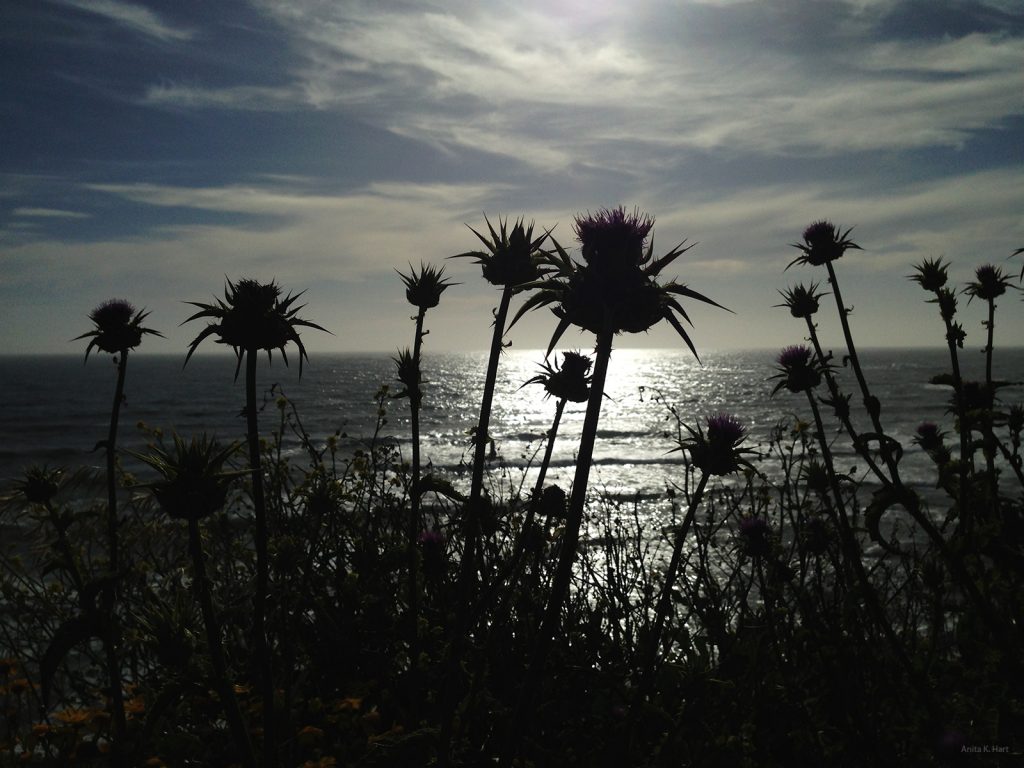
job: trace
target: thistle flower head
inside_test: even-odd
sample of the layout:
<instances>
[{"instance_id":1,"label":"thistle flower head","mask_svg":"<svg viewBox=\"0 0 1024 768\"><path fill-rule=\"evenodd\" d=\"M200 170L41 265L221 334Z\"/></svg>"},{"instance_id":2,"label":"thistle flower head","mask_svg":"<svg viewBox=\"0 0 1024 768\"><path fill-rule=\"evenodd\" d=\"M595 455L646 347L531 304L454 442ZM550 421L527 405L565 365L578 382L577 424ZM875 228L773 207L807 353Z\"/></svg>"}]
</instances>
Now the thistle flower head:
<instances>
[{"instance_id":1,"label":"thistle flower head","mask_svg":"<svg viewBox=\"0 0 1024 768\"><path fill-rule=\"evenodd\" d=\"M741 445L746 436L746 429L738 419L729 414L717 414L706 419L706 433L699 425L696 429L683 425L690 434L689 438L680 441L678 449L688 451L694 466L706 474L721 476L736 472L743 466L750 466L743 456L749 451L741 450Z\"/></svg>"},{"instance_id":2,"label":"thistle flower head","mask_svg":"<svg viewBox=\"0 0 1024 768\"><path fill-rule=\"evenodd\" d=\"M537 238L533 237L534 225L525 226L522 219L517 220L509 232L507 219L499 221L499 227L496 231L485 215L490 237L486 237L471 227L469 228L485 246L486 251L472 251L455 255L450 258L470 258L481 265L483 277L493 285L517 287L535 280L540 276L541 257L540 248L549 235L547 231Z\"/></svg>"},{"instance_id":3,"label":"thistle flower head","mask_svg":"<svg viewBox=\"0 0 1024 768\"><path fill-rule=\"evenodd\" d=\"M843 231L827 220L819 220L808 226L804 231L802 236L803 242L791 244L801 251L801 255L787 265L787 269L794 264L809 264L813 266L819 266L841 258L847 249L861 249L848 237L853 228Z\"/></svg>"},{"instance_id":4,"label":"thistle flower head","mask_svg":"<svg viewBox=\"0 0 1024 768\"><path fill-rule=\"evenodd\" d=\"M171 519L198 520L214 514L226 504L229 487L234 478L243 475L248 471L225 471L224 467L228 459L240 448L236 442L225 447L204 435L186 442L175 433L173 449L167 450L157 446L149 455L132 454L157 471L162 478L146 485L152 492L159 506Z\"/></svg>"},{"instance_id":5,"label":"thistle flower head","mask_svg":"<svg viewBox=\"0 0 1024 768\"><path fill-rule=\"evenodd\" d=\"M396 365L396 376L405 388L394 396L396 398L409 397L414 405L418 406L422 395L421 388L421 377L418 363L410 350L408 348L399 351L396 357L392 358Z\"/></svg>"},{"instance_id":6,"label":"thistle flower head","mask_svg":"<svg viewBox=\"0 0 1024 768\"><path fill-rule=\"evenodd\" d=\"M639 265L643 262L645 242L654 222L653 217L642 213L636 208L628 214L623 206L611 209L600 209L594 214L578 215L575 220L575 231L581 245L582 256L588 264L601 265L605 270Z\"/></svg>"},{"instance_id":7,"label":"thistle flower head","mask_svg":"<svg viewBox=\"0 0 1024 768\"><path fill-rule=\"evenodd\" d=\"M976 297L983 300L992 301L1005 293L1010 284L1010 278L1000 267L987 264L977 268L975 275L976 279L967 285L964 291L972 299Z\"/></svg>"},{"instance_id":8,"label":"thistle flower head","mask_svg":"<svg viewBox=\"0 0 1024 768\"><path fill-rule=\"evenodd\" d=\"M813 360L812 352L808 347L801 345L794 345L783 349L777 359L779 373L772 377L779 380L772 393L773 395L783 388L795 393L808 391L818 386L821 381L821 371Z\"/></svg>"},{"instance_id":9,"label":"thistle flower head","mask_svg":"<svg viewBox=\"0 0 1024 768\"><path fill-rule=\"evenodd\" d=\"M546 391L545 397L549 396L574 402L584 402L589 399L591 378L588 374L593 363L589 357L578 352L563 352L561 367L553 366L545 360L541 365L542 372L525 382L523 386L533 383L541 383Z\"/></svg>"},{"instance_id":10,"label":"thistle flower head","mask_svg":"<svg viewBox=\"0 0 1024 768\"><path fill-rule=\"evenodd\" d=\"M952 321L956 314L957 310L957 300L954 291L948 287L941 287L935 291L935 298L927 301L930 303L936 303L939 307L941 316L947 323Z\"/></svg>"},{"instance_id":11,"label":"thistle flower head","mask_svg":"<svg viewBox=\"0 0 1024 768\"><path fill-rule=\"evenodd\" d=\"M427 266L422 263L418 273L410 264L410 271L408 275L398 272L406 287L406 297L409 303L421 310L425 310L438 306L441 295L445 289L453 284L444 278L444 267L437 269L432 266Z\"/></svg>"},{"instance_id":12,"label":"thistle flower head","mask_svg":"<svg viewBox=\"0 0 1024 768\"><path fill-rule=\"evenodd\" d=\"M781 304L776 306L788 308L792 316L798 318L810 318L819 311L819 299L826 294L818 292L818 283L813 283L808 287L800 283L780 293L785 301Z\"/></svg>"},{"instance_id":13,"label":"thistle flower head","mask_svg":"<svg viewBox=\"0 0 1024 768\"><path fill-rule=\"evenodd\" d=\"M63 481L64 469L51 469L45 466L35 466L26 470L22 479L16 483L16 489L26 501L32 504L46 505L50 503L59 491Z\"/></svg>"},{"instance_id":14,"label":"thistle flower head","mask_svg":"<svg viewBox=\"0 0 1024 768\"><path fill-rule=\"evenodd\" d=\"M917 427L915 440L924 450L933 450L942 446L945 435L935 423L929 422L923 422Z\"/></svg>"},{"instance_id":15,"label":"thistle flower head","mask_svg":"<svg viewBox=\"0 0 1024 768\"><path fill-rule=\"evenodd\" d=\"M940 257L936 259L925 259L919 264L914 266L915 273L907 277L911 280L917 282L923 289L932 292L936 292L945 286L948 280L948 266Z\"/></svg>"},{"instance_id":16,"label":"thistle flower head","mask_svg":"<svg viewBox=\"0 0 1024 768\"><path fill-rule=\"evenodd\" d=\"M653 243L643 250L643 245L654 219L635 211L628 215L622 207L614 210L604 210L577 219L576 228L583 246L584 264L575 262L558 242L551 238L553 250L545 255L548 269L543 278L528 286L536 289L513 319L513 324L529 310L550 305L559 322L548 348L549 353L570 324L599 335L606 333L645 332L661 320L669 322L696 357L696 349L679 319L690 321L677 297L691 298L722 308L716 302L674 281L660 285L656 279L664 268L690 248L681 243L662 257L653 258Z\"/></svg>"},{"instance_id":17,"label":"thistle flower head","mask_svg":"<svg viewBox=\"0 0 1024 768\"><path fill-rule=\"evenodd\" d=\"M91 338L85 353L86 360L94 347L111 354L123 353L140 345L143 334L162 336L159 332L142 326L142 321L148 316L148 312L138 310L128 301L121 299L112 299L102 303L93 310L89 316L94 325L94 329L73 339Z\"/></svg>"},{"instance_id":18,"label":"thistle flower head","mask_svg":"<svg viewBox=\"0 0 1024 768\"><path fill-rule=\"evenodd\" d=\"M279 350L287 366L288 360L285 348L290 341L299 348L299 372L301 377L303 360L308 356L297 331L301 326L326 331L321 326L295 316L304 306L292 306L302 293L281 297L281 289L274 281L263 283L247 278L234 283L228 280L224 292L224 300L217 299L215 304L186 302L200 308L199 312L186 319L185 323L202 318L214 320L191 342L186 359L186 364L201 342L211 336L217 336L217 342L232 347L237 357L236 379L245 353L252 354L264 349L270 358L272 350Z\"/></svg>"},{"instance_id":19,"label":"thistle flower head","mask_svg":"<svg viewBox=\"0 0 1024 768\"><path fill-rule=\"evenodd\" d=\"M769 524L764 518L756 517L744 517L739 520L738 529L740 539L747 554L753 557L760 557L768 554L771 549L771 530Z\"/></svg>"}]
</instances>

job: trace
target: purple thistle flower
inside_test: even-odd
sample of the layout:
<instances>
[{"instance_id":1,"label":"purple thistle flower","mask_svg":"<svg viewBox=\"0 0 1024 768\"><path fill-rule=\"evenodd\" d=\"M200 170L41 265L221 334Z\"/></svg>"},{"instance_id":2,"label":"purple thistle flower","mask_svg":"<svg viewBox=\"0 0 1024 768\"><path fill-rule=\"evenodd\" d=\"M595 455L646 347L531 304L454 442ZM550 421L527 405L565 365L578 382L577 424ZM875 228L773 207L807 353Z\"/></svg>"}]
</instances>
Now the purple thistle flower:
<instances>
[{"instance_id":1,"label":"purple thistle flower","mask_svg":"<svg viewBox=\"0 0 1024 768\"><path fill-rule=\"evenodd\" d=\"M746 436L746 429L738 419L729 414L718 414L708 418L706 422L706 435L699 427L695 430L686 426L692 437L679 443L679 449L687 450L695 467L710 475L726 475L737 471L747 463L742 457L743 452L739 447Z\"/></svg>"},{"instance_id":2,"label":"purple thistle flower","mask_svg":"<svg viewBox=\"0 0 1024 768\"><path fill-rule=\"evenodd\" d=\"M809 366L811 351L808 347L801 345L793 345L783 349L777 358L777 362L784 368L789 369Z\"/></svg>"},{"instance_id":3,"label":"purple thistle flower","mask_svg":"<svg viewBox=\"0 0 1024 768\"><path fill-rule=\"evenodd\" d=\"M600 209L596 213L576 216L575 231L582 246L582 255L586 261L607 268L634 266L641 264L645 241L654 223L653 217L642 213L636 208L628 214L623 206L612 209Z\"/></svg>"},{"instance_id":4,"label":"purple thistle flower","mask_svg":"<svg viewBox=\"0 0 1024 768\"><path fill-rule=\"evenodd\" d=\"M819 220L808 226L804 231L802 237L804 242L791 244L802 251L802 255L792 261L787 267L797 263L816 266L828 263L842 257L847 249L860 249L860 247L848 238L851 228L843 232L832 223L826 220Z\"/></svg>"},{"instance_id":5,"label":"purple thistle flower","mask_svg":"<svg viewBox=\"0 0 1024 768\"><path fill-rule=\"evenodd\" d=\"M736 417L726 414L718 414L707 419L707 429L708 441L713 445L719 445L723 447L734 448L746 437L746 429Z\"/></svg>"}]
</instances>

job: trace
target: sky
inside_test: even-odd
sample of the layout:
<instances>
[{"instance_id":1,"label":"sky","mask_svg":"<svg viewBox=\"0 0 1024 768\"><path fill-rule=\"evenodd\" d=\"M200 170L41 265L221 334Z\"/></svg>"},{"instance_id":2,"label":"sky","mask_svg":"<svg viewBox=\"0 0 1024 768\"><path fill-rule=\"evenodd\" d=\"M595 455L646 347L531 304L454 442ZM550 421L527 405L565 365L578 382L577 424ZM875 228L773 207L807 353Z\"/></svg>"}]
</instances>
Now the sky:
<instances>
[{"instance_id":1,"label":"sky","mask_svg":"<svg viewBox=\"0 0 1024 768\"><path fill-rule=\"evenodd\" d=\"M945 339L937 310L906 276L924 258L944 256L962 287L985 262L1019 275L1024 244L1024 6L1017 0L407 0L8 0L0 9L0 353L83 352L89 311L116 296L151 311L147 322L167 339L145 338L144 350L182 355L201 324L181 325L195 302L221 295L226 278L276 279L286 291L304 291L302 315L332 332L304 331L308 351L392 351L411 343L413 314L396 271L424 263L442 265L455 283L427 316L426 352L487 348L498 294L471 261L446 258L480 246L471 231L501 218L530 220L575 254L574 216L619 204L652 214L655 255L684 240L695 245L665 272L733 312L685 301L697 350L784 346L804 339L803 324L778 307L779 291L798 282L826 281L821 268L788 265L804 227L820 218L836 222L862 247L835 264L855 335L862 346L942 345ZM517 349L545 347L557 320L542 309L524 318L507 337ZM995 342L1024 344L1024 305L1015 293L1000 300ZM984 307L961 298L967 349L984 347ZM665 323L646 334L619 337L617 346L684 348ZM818 315L825 346L838 348L841 338L835 312ZM563 348L591 348L593 339L572 329L563 338Z\"/></svg>"}]
</instances>

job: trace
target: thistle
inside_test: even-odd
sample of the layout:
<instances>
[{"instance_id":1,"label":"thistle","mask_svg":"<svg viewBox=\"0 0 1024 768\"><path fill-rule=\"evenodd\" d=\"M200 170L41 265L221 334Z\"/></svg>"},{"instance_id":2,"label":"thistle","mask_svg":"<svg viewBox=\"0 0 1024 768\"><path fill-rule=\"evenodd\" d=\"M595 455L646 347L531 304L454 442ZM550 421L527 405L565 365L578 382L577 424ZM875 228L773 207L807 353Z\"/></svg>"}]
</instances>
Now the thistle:
<instances>
[{"instance_id":1,"label":"thistle","mask_svg":"<svg viewBox=\"0 0 1024 768\"><path fill-rule=\"evenodd\" d=\"M446 288L456 284L448 281L444 276L444 267L437 269L421 264L419 274L410 264L410 271L408 275L397 271L406 286L406 297L408 302L419 309L424 311L438 306L441 295Z\"/></svg>"},{"instance_id":2,"label":"thistle","mask_svg":"<svg viewBox=\"0 0 1024 768\"><path fill-rule=\"evenodd\" d=\"M689 439L681 440L676 450L686 450L690 455L691 461L696 468L710 475L721 476L731 474L751 465L743 456L747 451L741 450L740 446L746 437L746 429L735 417L725 414L719 414L706 419L706 432L698 425L695 429L683 424L690 435Z\"/></svg>"},{"instance_id":3,"label":"thistle","mask_svg":"<svg viewBox=\"0 0 1024 768\"><path fill-rule=\"evenodd\" d=\"M773 397L782 388L794 393L810 391L821 383L821 369L812 359L812 351L807 347L800 344L784 348L777 358L779 373L770 378L779 380L772 392Z\"/></svg>"},{"instance_id":4,"label":"thistle","mask_svg":"<svg viewBox=\"0 0 1024 768\"><path fill-rule=\"evenodd\" d=\"M487 251L471 251L455 255L450 258L470 258L481 265L483 278L495 286L515 288L538 279L542 262L540 248L549 235L547 231L537 238L533 237L534 225L525 226L522 219L518 219L509 233L506 220L499 219L499 227L496 231L485 214L485 220L491 238L486 237L472 227L468 227L485 247Z\"/></svg>"},{"instance_id":5,"label":"thistle","mask_svg":"<svg viewBox=\"0 0 1024 768\"><path fill-rule=\"evenodd\" d=\"M914 265L915 273L907 278L918 283L924 290L935 293L945 286L948 280L948 266L940 256L936 259L925 259L918 265Z\"/></svg>"},{"instance_id":6,"label":"thistle","mask_svg":"<svg viewBox=\"0 0 1024 768\"><path fill-rule=\"evenodd\" d=\"M809 264L813 266L828 264L842 257L848 249L861 249L858 245L848 238L852 228L843 231L827 220L819 220L808 226L804 231L802 237L803 242L790 244L801 251L801 255L789 263L786 269L795 264Z\"/></svg>"},{"instance_id":7,"label":"thistle","mask_svg":"<svg viewBox=\"0 0 1024 768\"><path fill-rule=\"evenodd\" d=\"M265 350L270 359L273 350L279 350L287 366L286 346L290 341L299 348L299 376L307 353L296 329L303 327L324 330L320 325L296 317L302 307L293 304L303 293L281 297L281 288L274 282L262 283L249 279L241 279L236 284L227 279L223 300L217 299L215 304L187 302L201 309L182 324L201 318L213 320L190 344L185 363L205 339L216 335L217 342L232 347L237 359L235 374L236 381L244 358L246 365L246 400L247 438L252 485L255 531L256 569L253 632L253 646L256 664L261 672L261 692L263 704L264 762L269 765L276 764L277 758L272 667L265 626L266 602L269 583L269 560L265 493L260 451L256 398L256 366L258 351Z\"/></svg>"},{"instance_id":8,"label":"thistle","mask_svg":"<svg viewBox=\"0 0 1024 768\"><path fill-rule=\"evenodd\" d=\"M150 313L135 308L130 302L122 299L112 299L101 303L89 315L96 328L77 337L73 340L91 338L85 354L86 361L94 347L101 351L113 354L124 353L139 346L143 335L164 336L160 332L142 326L142 322Z\"/></svg>"},{"instance_id":9,"label":"thistle","mask_svg":"<svg viewBox=\"0 0 1024 768\"><path fill-rule=\"evenodd\" d=\"M450 258L470 258L481 265L483 277L491 284L503 288L498 307L494 313L493 334L485 379L479 419L475 432L478 437L475 442L470 491L464 522L466 549L463 555L458 591L466 597L470 596L475 568L479 522L478 517L481 501L489 424L499 359L503 346L506 319L512 295L537 279L541 273L542 260L541 247L550 234L546 231L538 237L533 236L534 225L525 226L522 219L518 219L509 232L507 219L500 219L497 231L485 215L490 238L469 227L485 247L487 251L471 251L455 255Z\"/></svg>"},{"instance_id":10,"label":"thistle","mask_svg":"<svg viewBox=\"0 0 1024 768\"><path fill-rule=\"evenodd\" d=\"M410 401L412 453L411 501L406 533L406 552L408 573L409 607L409 629L411 646L412 670L414 674L418 663L419 588L417 584L417 562L416 549L418 532L421 528L420 505L422 495L421 482L420 411L422 401L421 352L423 339L427 333L423 327L427 310L437 306L444 290L452 284L444 278L444 267L439 269L421 264L418 274L411 266L409 275L398 273L405 285L407 301L417 308L415 323L413 350L401 350L396 358L397 376L405 388L396 396L408 396Z\"/></svg>"},{"instance_id":11,"label":"thistle","mask_svg":"<svg viewBox=\"0 0 1024 768\"><path fill-rule=\"evenodd\" d=\"M121 570L120 555L116 470L116 446L120 409L123 401L128 353L139 345L144 334L162 336L158 331L141 326L148 313L137 309L128 301L121 299L112 299L101 304L92 311L89 316L95 327L74 340L90 338L85 355L86 362L93 347L116 356L117 376L107 438L105 442L107 491L108 495L107 540L110 573L116 574ZM111 580L110 586L104 589L104 610L108 617L107 637L104 642L111 688L111 711L115 731L114 764L121 764L126 730L126 721L117 649L120 642L120 634L114 614L116 595L115 581Z\"/></svg>"},{"instance_id":12,"label":"thistle","mask_svg":"<svg viewBox=\"0 0 1024 768\"><path fill-rule=\"evenodd\" d=\"M820 298L827 294L818 292L818 283L813 283L808 287L798 284L784 291L778 291L785 301L776 307L787 307L793 317L808 319L818 312Z\"/></svg>"},{"instance_id":13,"label":"thistle","mask_svg":"<svg viewBox=\"0 0 1024 768\"><path fill-rule=\"evenodd\" d=\"M645 332L662 320L668 321L697 358L697 352L679 317L689 323L689 317L676 297L688 297L725 309L716 302L674 281L659 285L657 280L662 270L691 248L683 242L659 258L653 258L653 242L643 249L654 220L637 212L628 214L620 207L576 217L576 231L581 243L585 264L576 264L553 238L554 252L548 255L548 273L530 287L538 289L518 312L512 324L528 311L542 306L555 305L551 310L560 319L548 347L549 353L569 326L574 325L597 335Z\"/></svg>"},{"instance_id":14,"label":"thistle","mask_svg":"<svg viewBox=\"0 0 1024 768\"><path fill-rule=\"evenodd\" d=\"M530 669L530 676L522 690L516 716L512 717L511 735L539 676L569 588L579 536L613 338L617 333L646 331L662 319L670 323L696 357L696 349L677 315L690 322L677 297L690 297L721 308L717 303L677 282L657 283L661 271L686 251L685 241L657 259L653 257L653 243L646 245L654 219L636 210L629 214L622 206L576 217L575 228L584 261L582 265L572 260L561 245L552 239L554 251L548 254L548 272L530 287L537 290L524 304L515 319L537 307L553 305L552 312L560 319L548 348L549 353L569 325L593 332L597 338L591 391L576 459L576 471L563 534L560 555Z\"/></svg>"},{"instance_id":15,"label":"thistle","mask_svg":"<svg viewBox=\"0 0 1024 768\"><path fill-rule=\"evenodd\" d=\"M263 283L244 278L235 283L228 280L224 292L224 300L216 299L216 304L186 302L201 309L181 324L202 318L214 319L191 343L186 358L186 364L200 344L209 336L217 336L217 342L232 347L237 359L235 378L239 375L244 354L265 350L270 358L273 350L279 350L287 366L288 360L285 348L290 341L299 349L299 375L301 376L303 362L308 356L297 331L298 327L307 327L327 332L321 326L295 316L304 306L293 306L303 293L281 297L281 289L274 281Z\"/></svg>"},{"instance_id":16,"label":"thistle","mask_svg":"<svg viewBox=\"0 0 1024 768\"><path fill-rule=\"evenodd\" d=\"M161 479L147 485L160 507L169 517L187 521L195 588L202 611L214 681L229 727L247 766L256 766L256 761L246 724L228 676L219 622L213 605L209 581L206 574L199 521L225 507L231 480L248 472L224 471L224 464L240 448L236 443L223 447L205 436L187 443L175 433L173 450L156 449L149 455L134 455L159 473Z\"/></svg>"},{"instance_id":17,"label":"thistle","mask_svg":"<svg viewBox=\"0 0 1024 768\"><path fill-rule=\"evenodd\" d=\"M525 382L523 386L534 383L541 384L545 390L545 397L553 396L557 399L575 402L584 402L589 398L591 378L588 374L593 363L589 357L578 352L563 352L561 367L553 366L546 361L541 363L542 372Z\"/></svg>"},{"instance_id":18,"label":"thistle","mask_svg":"<svg viewBox=\"0 0 1024 768\"><path fill-rule=\"evenodd\" d=\"M1010 283L1010 277L999 267L988 264L976 268L975 280L967 285L963 292L969 296L969 301L975 297L990 302L1003 295L1008 287L1013 287Z\"/></svg>"},{"instance_id":19,"label":"thistle","mask_svg":"<svg viewBox=\"0 0 1024 768\"><path fill-rule=\"evenodd\" d=\"M224 447L205 436L194 438L188 443L176 434L172 437L174 444L172 451L157 447L149 454L132 454L138 459L157 471L163 479L143 486L150 489L160 508L171 518L186 521L204 519L222 508L226 504L229 487L233 480L248 471L224 471L225 462L241 447L236 442Z\"/></svg>"}]
</instances>

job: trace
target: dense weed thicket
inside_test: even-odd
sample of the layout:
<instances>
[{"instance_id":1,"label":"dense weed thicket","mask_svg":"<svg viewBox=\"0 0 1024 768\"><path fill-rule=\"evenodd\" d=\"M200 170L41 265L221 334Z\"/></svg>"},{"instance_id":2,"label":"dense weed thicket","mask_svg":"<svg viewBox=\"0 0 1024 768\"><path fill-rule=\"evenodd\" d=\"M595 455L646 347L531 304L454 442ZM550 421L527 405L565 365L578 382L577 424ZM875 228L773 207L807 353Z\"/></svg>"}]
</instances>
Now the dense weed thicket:
<instances>
[{"instance_id":1,"label":"dense weed thicket","mask_svg":"<svg viewBox=\"0 0 1024 768\"><path fill-rule=\"evenodd\" d=\"M240 279L189 319L206 321L187 354L211 336L237 353L236 380L244 370L246 431L234 445L149 429L151 445L136 476L123 471L116 440L130 352L142 343L146 314L118 299L95 309L88 349L115 355L117 371L103 474L35 466L5 492L0 560L0 764L156 766L649 766L942 765L1020 759L1024 745L1020 616L1024 615L1023 408L1002 402L992 371L996 301L1019 282L997 267L983 265L965 288L950 286L945 262L925 259L911 275L936 306L949 351L949 410L919 427L914 446L888 436L882 407L861 369L834 263L857 244L824 220L804 231L794 262L827 272L822 283L792 286L782 297L807 344L785 348L775 362L780 411L800 410L801 421L781 421L764 457L746 447L744 426L727 413L698 422L672 408L683 465L668 497L676 524L659 531L629 506L587 490L601 408L614 336L668 321L695 355L682 300L716 302L659 274L687 248L656 257L647 242L654 219L618 207L577 218L581 262L545 232L505 220L476 234L484 249L466 253L501 292L468 482L427 472L419 448L419 410L430 394L420 375L429 314L450 284L442 269L424 265L401 276L416 314L412 345L395 356L397 386L382 385L374 400L381 427L390 408L411 409L411 456L376 436L352 454L340 451L338 436L308 435L293 403L277 388L257 384L257 356L297 347L300 369L306 354L298 331L320 330L276 284ZM526 312L546 305L557 318L548 357L534 381L551 395L552 424L534 488L499 493L488 458L491 401L505 333ZM544 481L565 402L588 403L573 485L565 490ZM963 295L985 308L985 380L965 381L957 359L966 335L958 315ZM938 503L927 503L900 479L901 457L922 450L934 461ZM816 316L831 293L846 349L835 359L823 350ZM550 354L570 324L595 334L595 354ZM854 448L867 471L844 475L831 459L836 439ZM850 368L856 391L842 392L835 370ZM303 451L289 458L281 446L297 438Z\"/></svg>"}]
</instances>

